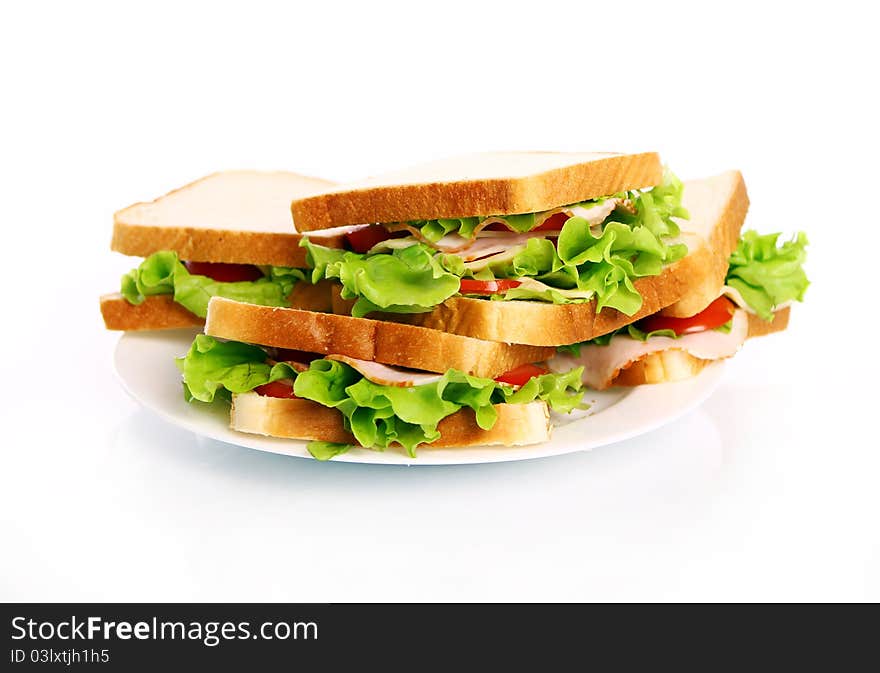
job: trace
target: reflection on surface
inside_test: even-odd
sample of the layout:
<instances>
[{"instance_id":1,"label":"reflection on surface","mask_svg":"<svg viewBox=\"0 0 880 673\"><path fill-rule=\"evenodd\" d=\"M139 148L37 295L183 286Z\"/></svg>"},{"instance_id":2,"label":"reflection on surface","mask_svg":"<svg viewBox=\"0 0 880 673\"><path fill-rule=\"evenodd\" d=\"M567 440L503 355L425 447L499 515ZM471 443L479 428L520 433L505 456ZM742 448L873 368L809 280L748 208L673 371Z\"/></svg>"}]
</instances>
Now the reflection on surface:
<instances>
[{"instance_id":1,"label":"reflection on surface","mask_svg":"<svg viewBox=\"0 0 880 673\"><path fill-rule=\"evenodd\" d=\"M202 438L167 424L142 409L120 422L113 468L128 489L107 496L135 522L147 519L166 522L159 535L181 574L174 582L190 581L187 597L208 596L210 583L220 581L214 570L199 565L196 559L218 554L227 569L250 574L254 592L221 596L210 594L214 599L319 600L349 598L382 600L530 597L505 589L518 573L573 565L605 574L595 591L637 590L640 580L624 579L659 537L686 535L714 498L721 463L721 441L712 420L699 410L651 434L591 451L529 461L475 465L413 467L320 462L257 451ZM438 585L445 587L443 595L407 595L405 573L436 572ZM369 572L353 572L344 549L357 549L357 559L371 561ZM558 577L539 595L564 597L564 583L553 589ZM489 577L472 563L476 554L494 568ZM289 569L281 574L263 572L266 567ZM590 550L588 560L573 550Z\"/></svg>"},{"instance_id":2,"label":"reflection on surface","mask_svg":"<svg viewBox=\"0 0 880 673\"><path fill-rule=\"evenodd\" d=\"M671 502L695 490L702 490L714 479L721 463L721 440L711 419L699 410L666 427L641 437L591 451L529 461L459 466L417 466L411 467L319 462L257 451L207 439L169 425L142 409L121 424L117 440L119 450L136 459L133 464L151 463L153 469L165 474L170 469L183 486L188 479L219 479L244 486L258 487L262 493L286 493L306 488L331 498L337 494L365 499L424 498L428 488L444 494L463 493L475 488L502 496L520 493L524 498L549 496L535 491L538 484L558 494L566 488L576 489L580 501L602 508L613 502L640 510L648 501Z\"/></svg>"}]
</instances>

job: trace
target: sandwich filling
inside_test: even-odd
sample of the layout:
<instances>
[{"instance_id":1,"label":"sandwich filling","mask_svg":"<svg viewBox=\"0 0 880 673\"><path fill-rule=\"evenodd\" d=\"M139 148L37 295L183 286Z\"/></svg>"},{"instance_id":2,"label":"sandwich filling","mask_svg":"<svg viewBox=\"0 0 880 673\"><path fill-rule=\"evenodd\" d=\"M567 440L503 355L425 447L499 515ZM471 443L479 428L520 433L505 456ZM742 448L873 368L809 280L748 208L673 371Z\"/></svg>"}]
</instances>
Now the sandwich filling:
<instances>
[{"instance_id":1,"label":"sandwich filling","mask_svg":"<svg viewBox=\"0 0 880 673\"><path fill-rule=\"evenodd\" d=\"M552 371L566 371L577 366L583 367L583 382L591 388L602 389L611 385L619 372L653 353L676 349L703 360L715 360L734 356L749 335L749 312L766 321L772 321L775 312L795 301L802 301L809 282L802 266L806 258L807 237L801 232L792 239L779 244L779 234L760 235L752 230L743 234L730 258L728 272L720 296L701 312L689 318L676 318L654 315L587 342L557 348L557 355L547 363Z\"/></svg>"},{"instance_id":2,"label":"sandwich filling","mask_svg":"<svg viewBox=\"0 0 880 673\"><path fill-rule=\"evenodd\" d=\"M626 192L537 213L401 222L366 228L347 235L352 251L324 247L304 238L312 282L333 278L342 284L342 299L356 299L351 314L359 318L374 312L425 313L455 294L498 300L539 300L558 304L597 301L597 311L607 306L632 316L642 306L642 298L633 283L636 278L660 274L665 266L687 255L687 246L679 241L680 229L674 218L689 218L681 203L683 184L668 171L662 184L647 190Z\"/></svg>"},{"instance_id":3,"label":"sandwich filling","mask_svg":"<svg viewBox=\"0 0 880 673\"><path fill-rule=\"evenodd\" d=\"M160 251L146 258L139 266L123 276L121 283L121 293L128 302L135 305L142 303L149 295L172 294L174 300L199 317L205 318L210 297L217 296L249 303L269 306L290 307L289 295L297 282L305 279L305 274L301 269L282 267L184 262L179 259L177 253L170 251Z\"/></svg>"},{"instance_id":4,"label":"sandwich filling","mask_svg":"<svg viewBox=\"0 0 880 673\"><path fill-rule=\"evenodd\" d=\"M466 407L473 410L477 425L484 430L492 429L497 419L495 404L523 404L541 400L556 412L567 413L583 406L582 369L556 374L535 366L534 374L516 384L505 381L504 376L493 379L477 377L452 369L443 374L427 374L336 355L313 357L307 367L301 362L276 360L270 356L285 357L284 353L270 352L257 346L233 341L221 341L205 335L197 335L186 356L177 360L183 379L187 401L213 402L216 397L231 399L231 395L254 391L264 395L305 399L339 410L345 430L353 435L358 445L380 451L392 444L400 444L414 458L417 445L432 443L441 437L437 427L440 421ZM347 450L352 446L310 441L308 449L317 459L328 459Z\"/></svg>"}]
</instances>

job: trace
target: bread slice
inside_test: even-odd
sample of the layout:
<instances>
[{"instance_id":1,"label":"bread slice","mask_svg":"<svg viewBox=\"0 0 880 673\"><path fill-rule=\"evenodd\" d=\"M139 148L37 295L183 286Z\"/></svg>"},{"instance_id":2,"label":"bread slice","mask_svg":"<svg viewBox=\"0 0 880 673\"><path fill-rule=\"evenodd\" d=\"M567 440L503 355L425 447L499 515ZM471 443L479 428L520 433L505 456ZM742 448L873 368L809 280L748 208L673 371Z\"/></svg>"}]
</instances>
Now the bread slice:
<instances>
[{"instance_id":1,"label":"bread slice","mask_svg":"<svg viewBox=\"0 0 880 673\"><path fill-rule=\"evenodd\" d=\"M480 340L421 327L354 317L283 308L260 306L214 297L209 304L205 333L217 337L267 346L300 350L313 353L346 355L355 358L426 371L443 373L452 368L477 376L492 378L523 364L543 361L553 355L554 349Z\"/></svg>"},{"instance_id":2,"label":"bread slice","mask_svg":"<svg viewBox=\"0 0 880 673\"><path fill-rule=\"evenodd\" d=\"M139 305L130 304L120 293L104 294L100 299L100 307L106 328L110 330L158 330L202 326L204 321L173 300L172 295L155 295L148 297Z\"/></svg>"},{"instance_id":3,"label":"bread slice","mask_svg":"<svg viewBox=\"0 0 880 673\"><path fill-rule=\"evenodd\" d=\"M494 215L538 212L622 191L653 186L662 180L662 166L657 153L625 154L605 153L496 152L458 157L422 164L403 171L379 176L294 199L290 206L297 229L302 232L363 223L390 223L410 220Z\"/></svg>"},{"instance_id":4,"label":"bread slice","mask_svg":"<svg viewBox=\"0 0 880 673\"><path fill-rule=\"evenodd\" d=\"M340 443L355 443L354 437L344 429L342 413L309 400L265 397L254 393L233 395L233 402L230 418L230 428L237 431L283 438L307 440L319 440ZM441 421L438 426L441 437L435 442L418 447L419 451L431 448L491 445L517 446L544 442L550 439L549 411L546 403L538 401L525 404L499 404L494 406L498 414L497 420L491 430L483 430L477 425L472 409L462 409Z\"/></svg>"},{"instance_id":5,"label":"bread slice","mask_svg":"<svg viewBox=\"0 0 880 673\"><path fill-rule=\"evenodd\" d=\"M748 199L741 173L732 171L707 179L685 183L683 204L690 211L691 219L681 223L683 235L689 246L689 255L664 269L660 275L637 279L634 284L644 299L641 309L631 317L608 307L597 314L595 302L557 305L538 301L497 301L457 296L451 298L427 313L407 314L376 313L373 318L401 322L486 340L542 346L558 346L590 340L660 311L688 294L695 280L703 286L711 268L712 279L721 260L726 271L728 254L714 250L715 241L737 240L748 208ZM333 309L335 313L349 314L353 303L342 300L338 286L334 290Z\"/></svg>"},{"instance_id":6,"label":"bread slice","mask_svg":"<svg viewBox=\"0 0 880 673\"><path fill-rule=\"evenodd\" d=\"M622 369L612 381L611 386L632 386L677 381L693 377L713 361L697 358L682 350L673 349L650 354ZM766 335L784 330L788 325L790 309L786 307L776 312L772 321L765 321L753 314L749 314L749 325L748 338Z\"/></svg>"},{"instance_id":7,"label":"bread slice","mask_svg":"<svg viewBox=\"0 0 880 673\"><path fill-rule=\"evenodd\" d=\"M155 295L147 297L140 305L131 304L119 293L102 295L99 302L106 329L128 331L159 330L204 325L205 321L174 301L171 295ZM289 300L292 307L310 311L328 311L332 309L331 281L324 280L314 285L306 282L296 283L290 295Z\"/></svg>"},{"instance_id":8,"label":"bread slice","mask_svg":"<svg viewBox=\"0 0 880 673\"><path fill-rule=\"evenodd\" d=\"M706 203L708 208L715 208L715 213L687 222L685 241L689 245L694 238L707 244L701 246L698 253L705 258L705 262L694 266L694 272L691 277L685 295L661 311L662 315L677 317L690 317L702 311L719 296L728 271L730 255L735 251L739 239L740 231L749 202L744 181L739 171L731 171L707 180L688 182L686 189L689 202ZM735 190L733 200L738 205L738 209L724 209L722 204L715 200L714 194L727 189Z\"/></svg>"},{"instance_id":9,"label":"bread slice","mask_svg":"<svg viewBox=\"0 0 880 673\"><path fill-rule=\"evenodd\" d=\"M176 251L182 260L296 267L306 266L305 250L299 247L301 236L295 232L289 210L291 199L329 188L334 183L289 172L227 171L212 174L171 192L151 202L135 204L115 213L111 249L127 255L145 257L162 250ZM322 240L322 244L334 247L341 246L341 236L332 236Z\"/></svg>"}]
</instances>

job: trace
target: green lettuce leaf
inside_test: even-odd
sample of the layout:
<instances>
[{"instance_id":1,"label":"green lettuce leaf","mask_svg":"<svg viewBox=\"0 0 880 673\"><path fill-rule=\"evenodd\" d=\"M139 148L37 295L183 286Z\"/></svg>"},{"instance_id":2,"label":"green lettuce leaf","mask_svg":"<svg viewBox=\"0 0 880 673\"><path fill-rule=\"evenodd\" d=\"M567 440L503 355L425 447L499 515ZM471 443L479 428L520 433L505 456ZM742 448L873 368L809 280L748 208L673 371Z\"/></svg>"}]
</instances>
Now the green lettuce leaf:
<instances>
[{"instance_id":1,"label":"green lettuce leaf","mask_svg":"<svg viewBox=\"0 0 880 673\"><path fill-rule=\"evenodd\" d=\"M476 226L480 223L483 218L473 217L465 218L446 218L442 219L413 221L409 223L419 229L426 240L430 241L435 243L449 233L457 233L468 238L473 237Z\"/></svg>"},{"instance_id":2,"label":"green lettuce leaf","mask_svg":"<svg viewBox=\"0 0 880 673\"><path fill-rule=\"evenodd\" d=\"M175 360L183 375L186 401L198 400L204 402L212 402L218 391L222 389L231 393L243 393L270 382L282 379L294 379L297 373L286 363L267 364L267 353L257 346L231 341L222 342L203 334L196 336L186 356Z\"/></svg>"},{"instance_id":3,"label":"green lettuce leaf","mask_svg":"<svg viewBox=\"0 0 880 673\"><path fill-rule=\"evenodd\" d=\"M763 320L772 320L774 307L793 300L802 301L809 282L803 267L806 257L807 236L801 231L794 239L778 243L779 233L761 235L754 231L747 231L742 235L734 252L730 258L726 283L737 290L748 304Z\"/></svg>"},{"instance_id":4,"label":"green lettuce leaf","mask_svg":"<svg viewBox=\"0 0 880 673\"><path fill-rule=\"evenodd\" d=\"M161 251L146 258L139 266L123 276L121 283L121 293L129 303L137 305L143 302L147 296L162 294L172 294L175 301L203 319L206 315L208 303L212 295L250 303L271 306L290 306L288 297L295 283L306 278L302 270L283 267L264 267L263 272L267 275L255 281L225 282L217 281L205 276L190 274L175 252Z\"/></svg>"},{"instance_id":5,"label":"green lettuce leaf","mask_svg":"<svg viewBox=\"0 0 880 673\"><path fill-rule=\"evenodd\" d=\"M312 278L313 283L324 278L337 278L342 284L341 296L345 299L357 299L351 312L355 317L362 317L375 311L411 313L428 311L459 291L459 278L445 269L435 252L428 246L421 244L374 255L328 249L305 240L300 244L307 248L308 264L313 267Z\"/></svg>"},{"instance_id":6,"label":"green lettuce leaf","mask_svg":"<svg viewBox=\"0 0 880 673\"><path fill-rule=\"evenodd\" d=\"M382 450L397 442L414 458L417 445L434 442L440 437L437 427L443 419L465 407L473 410L479 427L490 430L498 419L494 405L502 403L523 404L538 400L544 401L555 411L567 413L576 408L583 408L582 367L563 374L548 373L534 378L518 389L486 378L475 377L456 370L448 370L437 382L413 387L387 386L371 382L350 366L337 361L322 359L314 360L307 371L298 373L285 363L269 364L267 354L260 347L231 341L223 342L206 335L198 335L184 358L176 360L183 376L187 399L210 402L223 393L244 393L268 382L284 379L294 379L294 393L299 397L336 409L342 414L344 426L362 446ZM326 459L345 451L344 446L319 441L309 447L317 459Z\"/></svg>"},{"instance_id":7,"label":"green lettuce leaf","mask_svg":"<svg viewBox=\"0 0 880 673\"><path fill-rule=\"evenodd\" d=\"M307 444L307 449L314 458L320 461L326 461L344 453L351 449L353 445L314 440Z\"/></svg>"},{"instance_id":8,"label":"green lettuce leaf","mask_svg":"<svg viewBox=\"0 0 880 673\"><path fill-rule=\"evenodd\" d=\"M518 389L507 386L500 387L505 402L513 404L530 402L537 399L545 401L553 410L559 413L569 413L576 408L587 408L582 402L582 382L583 366L571 370L566 373L549 373L532 378Z\"/></svg>"}]
</instances>

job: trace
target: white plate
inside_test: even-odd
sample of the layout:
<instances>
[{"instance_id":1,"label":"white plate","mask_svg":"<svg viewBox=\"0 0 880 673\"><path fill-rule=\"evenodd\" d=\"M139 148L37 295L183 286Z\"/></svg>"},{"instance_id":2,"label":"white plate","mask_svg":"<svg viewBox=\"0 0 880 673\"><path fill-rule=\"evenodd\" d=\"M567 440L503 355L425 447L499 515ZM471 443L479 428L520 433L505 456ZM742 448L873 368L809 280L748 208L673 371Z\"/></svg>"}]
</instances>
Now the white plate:
<instances>
[{"instance_id":1,"label":"white plate","mask_svg":"<svg viewBox=\"0 0 880 673\"><path fill-rule=\"evenodd\" d=\"M703 402L719 384L723 373L723 362L716 362L707 367L695 378L681 382L589 393L584 398L593 404L589 411L554 416L555 428L550 442L527 447L477 447L449 449L419 447L417 459L410 458L401 450L375 451L355 448L332 460L349 462L424 465L481 463L531 459L591 449L646 433L681 416ZM183 397L180 375L173 358L184 355L197 331L188 329L153 333L126 333L119 339L115 354L115 368L126 390L139 402L173 424L209 438L254 449L293 456L311 458L304 441L274 438L235 432L228 428L228 407L222 404L186 403Z\"/></svg>"}]
</instances>

